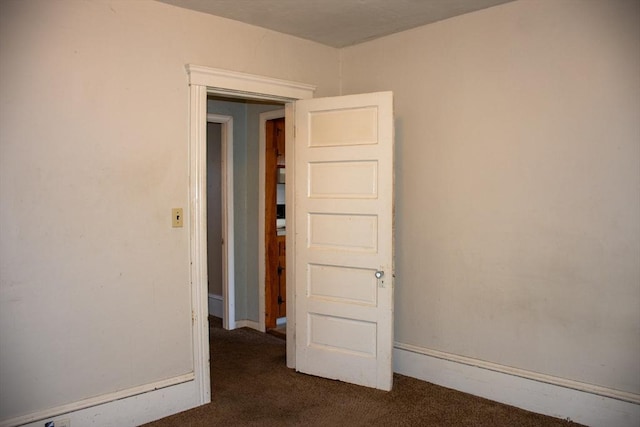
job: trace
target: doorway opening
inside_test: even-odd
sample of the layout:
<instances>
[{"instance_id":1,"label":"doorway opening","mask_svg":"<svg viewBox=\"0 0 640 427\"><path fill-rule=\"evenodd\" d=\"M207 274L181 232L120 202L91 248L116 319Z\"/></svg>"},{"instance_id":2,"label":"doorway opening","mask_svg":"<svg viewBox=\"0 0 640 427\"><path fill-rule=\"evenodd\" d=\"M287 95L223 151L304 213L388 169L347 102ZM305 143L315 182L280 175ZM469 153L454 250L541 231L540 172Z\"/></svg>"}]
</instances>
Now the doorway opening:
<instances>
[{"instance_id":1,"label":"doorway opening","mask_svg":"<svg viewBox=\"0 0 640 427\"><path fill-rule=\"evenodd\" d=\"M209 329L207 299L206 232L206 163L204 156L206 149L206 121L208 96L222 96L274 102L284 106L286 118L294 118L294 104L295 100L312 98L316 86L232 71L187 64L185 68L188 75L189 85L189 188L190 274L193 327L192 329L194 384L198 402L204 404L211 401L209 354ZM296 368L296 336L292 334L286 342L287 367ZM291 332L295 326L295 296L291 288L287 290L290 322L286 326ZM288 154L293 154L293 122L289 119L286 125ZM292 228L296 224L290 223L287 243L290 258L295 253ZM290 203L287 207L287 217L294 218L294 205ZM292 200L294 189L290 184L286 191ZM291 284L293 272L289 267L287 275ZM289 168L292 175L294 166L293 162ZM240 208L236 206L234 211L239 212ZM236 265L240 266L240 261L236 259ZM236 285L240 282L236 276Z\"/></svg>"},{"instance_id":2,"label":"doorway opening","mask_svg":"<svg viewBox=\"0 0 640 427\"><path fill-rule=\"evenodd\" d=\"M208 254L209 314L218 317L222 317L218 308L227 298L234 302L231 319L223 318L223 328L249 327L264 332L273 329L286 329L284 304L286 300L285 275L285 230L282 226L276 231L284 219L284 185L276 183L279 171L284 171L284 121L285 111L281 102L255 100L209 94L207 98L207 117L228 117L229 134L233 134L233 152L229 153L230 164L226 171L235 187L229 191L231 201L235 201L235 210L227 210L214 203L218 193L211 186L211 174L220 174L213 161L209 161L216 146L215 137L218 131L213 122L207 125L207 189L212 197L207 196ZM220 247L225 248L225 238L216 237L215 226L219 224L216 217L218 211L227 212L227 217L232 219L236 229L229 230L229 234L236 236L234 249L235 269L231 272L234 280L223 282L222 293L216 285L219 274L215 268L220 259ZM269 120L279 119L280 156L271 161L266 149L267 140L272 145L277 132L265 132ZM280 263L272 268L268 268L271 258L269 248L274 245L281 252ZM266 315L275 315L273 325L266 319ZM270 308L271 300L276 301L274 310ZM266 161L273 163L266 172ZM273 238L264 238L273 234Z\"/></svg>"}]
</instances>

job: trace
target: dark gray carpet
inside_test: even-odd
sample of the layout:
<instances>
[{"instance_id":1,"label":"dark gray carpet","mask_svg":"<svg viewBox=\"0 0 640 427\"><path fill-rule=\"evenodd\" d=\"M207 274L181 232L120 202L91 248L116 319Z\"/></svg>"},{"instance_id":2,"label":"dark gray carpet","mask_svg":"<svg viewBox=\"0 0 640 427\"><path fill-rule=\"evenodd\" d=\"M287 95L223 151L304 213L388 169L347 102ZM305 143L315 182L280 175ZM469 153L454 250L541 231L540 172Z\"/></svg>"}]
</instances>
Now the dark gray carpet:
<instances>
[{"instance_id":1,"label":"dark gray carpet","mask_svg":"<svg viewBox=\"0 0 640 427\"><path fill-rule=\"evenodd\" d=\"M285 340L246 328L230 331L221 330L219 320L214 320L210 329L212 403L148 424L149 427L184 426L482 426L529 426L533 427L574 426L578 424L533 413L400 375L394 375L394 388L390 393L301 374L285 367Z\"/></svg>"}]
</instances>

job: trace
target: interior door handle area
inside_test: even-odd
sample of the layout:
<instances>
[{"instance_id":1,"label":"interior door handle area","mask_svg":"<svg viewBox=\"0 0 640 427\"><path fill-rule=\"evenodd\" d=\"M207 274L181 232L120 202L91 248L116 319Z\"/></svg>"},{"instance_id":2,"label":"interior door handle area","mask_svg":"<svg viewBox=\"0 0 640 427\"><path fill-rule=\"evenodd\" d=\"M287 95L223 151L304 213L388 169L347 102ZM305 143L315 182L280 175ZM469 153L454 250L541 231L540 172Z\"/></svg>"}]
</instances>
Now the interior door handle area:
<instances>
[{"instance_id":1,"label":"interior door handle area","mask_svg":"<svg viewBox=\"0 0 640 427\"><path fill-rule=\"evenodd\" d=\"M384 275L384 271L376 271L375 273L375 277L379 279L383 277Z\"/></svg>"}]
</instances>

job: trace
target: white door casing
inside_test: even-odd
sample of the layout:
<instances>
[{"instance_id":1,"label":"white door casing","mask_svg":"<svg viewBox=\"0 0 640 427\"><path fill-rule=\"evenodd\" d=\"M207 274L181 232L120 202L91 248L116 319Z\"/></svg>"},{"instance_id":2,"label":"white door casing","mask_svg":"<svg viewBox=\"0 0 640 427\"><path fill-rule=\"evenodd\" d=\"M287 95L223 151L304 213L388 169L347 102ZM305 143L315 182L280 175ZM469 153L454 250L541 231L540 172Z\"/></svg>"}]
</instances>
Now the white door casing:
<instances>
[{"instance_id":1,"label":"white door casing","mask_svg":"<svg viewBox=\"0 0 640 427\"><path fill-rule=\"evenodd\" d=\"M293 101L312 97L316 86L232 71L187 64L185 67L188 75L189 83L189 199L188 215L190 250L190 280L192 299L192 339L193 347L195 399L200 405L211 401L209 358L208 297L206 263L206 145L207 95L212 94L237 96L241 98L280 101L285 102L285 117L293 118ZM295 365L294 338L287 341L287 365L291 367ZM294 299L293 288L287 294L289 301ZM292 129L287 128L287 134L293 135ZM289 241L289 237L286 245L293 246ZM286 143L293 146L292 140ZM293 210L293 205L287 208ZM288 275L287 280L292 280Z\"/></svg>"},{"instance_id":2,"label":"white door casing","mask_svg":"<svg viewBox=\"0 0 640 427\"><path fill-rule=\"evenodd\" d=\"M206 196L205 189L206 101L207 94L230 95L248 99L259 99L285 102L287 170L289 177L286 198L297 202L287 204L287 270L287 282L295 285L287 288L287 298L291 302L287 325L287 366L300 371L389 390L392 386L393 296L392 234L393 230L393 118L391 93L373 94L311 100L315 87L311 85L189 64L186 69L189 76L190 96L189 178L190 182L189 225L192 297L194 370L198 401L203 404L210 401L206 268ZM361 177L332 195L330 186L310 187L305 183L306 174L298 184L298 171L308 169L304 163L298 164L298 149L306 151L305 140L294 140L294 133L304 133L300 127L294 132L294 117L301 117L300 110L309 113L325 110L327 114L313 114L315 124L329 121L330 127L324 132L325 150L331 146L326 140L337 127L326 118L337 118L340 109L346 113L341 120L354 123L340 139L344 147L335 146L337 152L345 153L358 147L358 136L376 135L377 143L367 139L363 145L373 157L316 160L315 175L344 176L348 162L352 162L353 177ZM359 239L363 250L358 253L356 245L332 248L333 255L301 262L297 258L329 251L332 242L320 252L318 246L307 247L308 213L302 214L305 222L298 224L298 188L305 190L312 189L311 208L323 200L329 203L327 212L317 211L320 227L330 215L328 210L347 207L353 211L346 215L337 211L331 214L351 219L362 227L345 230L352 236ZM340 339L331 342L335 322L369 331L375 326L375 352L358 335L353 346L340 329L336 335ZM355 192L350 202L348 190L363 190L362 176L372 171L371 160L376 162L375 172L378 178L374 190ZM376 253L366 246L364 223L367 215L376 217L375 222L369 217L369 225L376 223ZM336 287L320 287L314 285L330 284L337 272L346 279L336 282L356 284L345 293L332 292ZM377 270L386 272L382 279L376 280L375 297L366 297L366 282ZM307 296L307 264L314 266L314 277L322 279L313 282L315 294ZM310 334L306 333L308 314L315 314L315 342L308 340ZM377 110L375 127L365 125L372 110ZM360 199L360 208L378 206L379 212L358 211L358 195ZM329 334L326 344L319 341L322 333ZM299 99L317 101L321 104L309 105ZM298 316L298 305L308 311ZM298 251L298 242L302 243L302 251ZM347 260L357 261L347 266ZM301 264L304 268L302 273L298 271ZM343 180L337 177L333 183ZM318 291L326 291L323 297Z\"/></svg>"},{"instance_id":3,"label":"white door casing","mask_svg":"<svg viewBox=\"0 0 640 427\"><path fill-rule=\"evenodd\" d=\"M392 386L393 306L393 100L391 91L376 93L297 101L295 112L295 226L296 352L296 369L301 372L390 391Z\"/></svg>"},{"instance_id":4,"label":"white door casing","mask_svg":"<svg viewBox=\"0 0 640 427\"><path fill-rule=\"evenodd\" d=\"M222 124L221 147L221 201L222 255L222 269L223 325L224 329L232 330L236 328L235 311L235 265L234 244L235 240L234 229L233 171L233 117L231 116L207 113L207 122ZM207 149L212 147L205 147L205 157Z\"/></svg>"}]
</instances>

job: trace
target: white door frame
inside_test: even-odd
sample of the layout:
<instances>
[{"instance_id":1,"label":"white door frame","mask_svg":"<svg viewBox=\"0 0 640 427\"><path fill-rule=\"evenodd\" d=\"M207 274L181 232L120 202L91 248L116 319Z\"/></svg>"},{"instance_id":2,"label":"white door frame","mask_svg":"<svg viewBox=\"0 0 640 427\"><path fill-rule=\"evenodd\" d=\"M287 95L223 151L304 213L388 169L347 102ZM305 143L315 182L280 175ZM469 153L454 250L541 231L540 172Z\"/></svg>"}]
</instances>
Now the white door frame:
<instances>
[{"instance_id":1,"label":"white door frame","mask_svg":"<svg viewBox=\"0 0 640 427\"><path fill-rule=\"evenodd\" d=\"M188 64L186 68L190 85L189 94L189 200L188 208L189 236L190 283L192 300L193 350L194 375L200 404L211 402L210 379L208 322L208 303L206 233L206 147L207 94L229 95L242 98L285 102L286 132L286 157L292 160L294 152L293 135L294 100L313 98L315 86L243 73L217 69ZM295 322L290 320L287 324L287 367L295 367ZM288 225L287 242L287 265L295 265L294 258L295 251L293 223ZM294 280L294 270L287 268L287 275L287 297L290 307L295 307ZM287 187L287 198L293 201L294 187L291 182ZM288 203L286 217L294 218L293 203ZM295 319L295 311L289 309L290 318ZM290 170L295 166L292 162L287 162Z\"/></svg>"},{"instance_id":2,"label":"white door frame","mask_svg":"<svg viewBox=\"0 0 640 427\"><path fill-rule=\"evenodd\" d=\"M268 120L276 119L285 117L285 109L265 112L259 115L259 206L258 211L259 223L258 231L259 235L258 244L258 262L259 310L259 326L261 331L266 332L266 327L265 316L266 308L265 255L265 210L266 206L265 197L265 180L266 172L265 168L266 136L265 127Z\"/></svg>"},{"instance_id":3,"label":"white door frame","mask_svg":"<svg viewBox=\"0 0 640 427\"><path fill-rule=\"evenodd\" d=\"M221 124L221 171L222 241L223 246L222 257L222 286L223 308L223 327L229 330L236 329L235 310L235 270L234 247L234 210L233 187L233 117L209 113L206 118L208 123L216 123ZM202 205L207 206L206 191ZM205 159L207 147L205 147L204 153ZM207 182L205 167L205 183Z\"/></svg>"}]
</instances>

